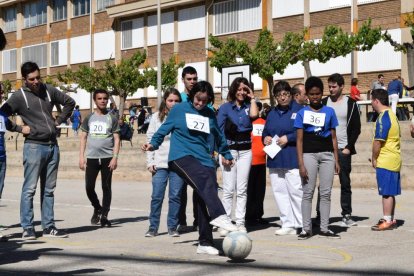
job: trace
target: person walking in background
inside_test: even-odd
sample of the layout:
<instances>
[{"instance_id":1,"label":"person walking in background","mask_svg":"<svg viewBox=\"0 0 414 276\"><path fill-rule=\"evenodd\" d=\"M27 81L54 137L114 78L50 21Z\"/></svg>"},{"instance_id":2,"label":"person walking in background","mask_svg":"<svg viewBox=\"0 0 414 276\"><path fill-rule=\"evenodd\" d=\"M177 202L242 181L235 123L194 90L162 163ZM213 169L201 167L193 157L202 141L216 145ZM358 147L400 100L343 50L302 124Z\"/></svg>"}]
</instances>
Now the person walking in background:
<instances>
[{"instance_id":1,"label":"person walking in background","mask_svg":"<svg viewBox=\"0 0 414 276\"><path fill-rule=\"evenodd\" d=\"M20 206L21 225L23 229L22 239L36 239L34 224L33 199L36 189L38 181L40 177L41 205L41 221L44 237L59 237L63 238L69 236L62 231L56 228L54 218L54 192L56 188L56 183L60 157L59 148L56 137L56 127L69 118L75 105L75 101L70 97L57 89L47 84L42 83L40 74L40 70L37 64L32 62L25 62L21 67L21 73L24 82L24 86L15 92L0 109L7 116L17 114L21 116L24 123L30 128L29 133L25 137L23 153L24 180L22 190ZM59 116L54 118L52 114L54 105L63 105L63 109Z\"/></svg>"},{"instance_id":2,"label":"person walking in background","mask_svg":"<svg viewBox=\"0 0 414 276\"><path fill-rule=\"evenodd\" d=\"M177 229L179 223L178 219L178 215L180 207L180 199L183 185L183 181L175 172L168 168L168 156L170 149L170 135L166 135L163 142L156 151L147 151L147 168L152 175L152 193L149 220L150 224L149 229L144 236L149 237L155 237L158 233L163 200L167 184L169 182L167 227L169 236L174 237L179 237L179 233ZM181 102L181 97L179 92L174 88L169 88L164 92L163 99L160 105L158 112L154 113L151 119L147 133L147 143L150 143L154 134L166 120L169 112L175 104Z\"/></svg>"},{"instance_id":3,"label":"person walking in background","mask_svg":"<svg viewBox=\"0 0 414 276\"><path fill-rule=\"evenodd\" d=\"M253 129L252 123L258 116L258 110L254 94L247 79L242 77L237 77L230 86L227 100L229 101L222 105L219 110L217 119L219 127L224 134L235 162L235 166L229 166L221 163L223 183L223 191L222 202L228 216L232 219L233 197L236 193L236 201L235 220L239 231L246 232L245 224L245 220L247 193L247 187L252 158L251 141L251 132ZM225 231L221 231L221 235L226 235ZM223 157L220 161L224 161Z\"/></svg>"},{"instance_id":4,"label":"person walking in background","mask_svg":"<svg viewBox=\"0 0 414 276\"><path fill-rule=\"evenodd\" d=\"M320 205L320 213L321 219L319 236L330 238L340 238L340 236L332 231L328 229L331 205L331 193L333 182L334 174L340 172L340 167L338 161L338 147L335 128L339 125L335 113L333 109L322 104L323 87L323 83L319 77L309 77L305 83L305 88L309 101L309 106L302 108L296 115L294 126L297 131L297 152L299 171L303 183L302 214L303 229L298 238L302 240L312 237L312 224L311 220L312 206L312 201L317 179L319 175Z\"/></svg>"},{"instance_id":5,"label":"person walking in background","mask_svg":"<svg viewBox=\"0 0 414 276\"><path fill-rule=\"evenodd\" d=\"M401 160L400 137L400 128L396 114L390 111L388 100L389 100L387 91L382 89L374 89L371 94L371 103L374 110L380 114L375 124L375 133L372 148L372 165L376 170L376 174L378 189L378 193L382 196L383 216L376 225L370 227L374 231L392 230L396 228L397 224L395 218L395 207L396 203L395 196L401 194L401 181L400 172L402 163Z\"/></svg>"},{"instance_id":6,"label":"person walking in background","mask_svg":"<svg viewBox=\"0 0 414 276\"><path fill-rule=\"evenodd\" d=\"M350 97L355 101L360 101L362 99L360 91L358 87L358 79L356 78L352 78L351 80L351 84Z\"/></svg>"},{"instance_id":7,"label":"person walking in background","mask_svg":"<svg viewBox=\"0 0 414 276\"><path fill-rule=\"evenodd\" d=\"M247 225L269 224L269 222L262 218L264 214L263 202L264 202L266 187L266 155L263 149L262 134L264 126L266 122L263 118L260 117L252 122L253 128L251 133L252 147L252 162L248 181L247 190L246 214L245 218ZM259 113L262 109L262 104L258 101L257 105Z\"/></svg>"},{"instance_id":8,"label":"person walking in background","mask_svg":"<svg viewBox=\"0 0 414 276\"><path fill-rule=\"evenodd\" d=\"M72 128L76 137L78 134L78 130L80 126L81 122L81 114L79 110L79 105L76 105L74 110L71 116Z\"/></svg>"},{"instance_id":9,"label":"person walking in background","mask_svg":"<svg viewBox=\"0 0 414 276\"><path fill-rule=\"evenodd\" d=\"M302 181L299 173L297 156L296 151L296 131L294 127L294 122L297 113L303 106L297 103L293 98L295 95L287 81L280 81L273 87L273 95L277 101L277 105L271 111L268 116L263 132L263 138L264 144L268 146L272 144L274 140L281 149L275 156L267 156L267 166L269 169L270 179L275 200L280 212L281 228L275 231L275 235L295 235L302 226L302 215L301 206L303 193L302 188Z\"/></svg>"},{"instance_id":10,"label":"person walking in background","mask_svg":"<svg viewBox=\"0 0 414 276\"><path fill-rule=\"evenodd\" d=\"M388 89L389 101L391 105L391 110L395 113L393 114L397 114L397 104L399 99L402 94L403 90L403 86L401 81L400 80L398 75L397 77L392 80L388 85Z\"/></svg>"},{"instance_id":11,"label":"person walking in background","mask_svg":"<svg viewBox=\"0 0 414 276\"><path fill-rule=\"evenodd\" d=\"M93 99L96 106L95 111L86 117L81 126L82 131L80 141L79 168L85 171L85 185L87 195L94 209L90 224L95 225L100 223L102 227L107 226L111 226L111 222L107 219L109 214L112 196L111 183L112 185L112 173L117 167L118 156L120 147L120 128L116 115L109 113L106 107L109 99L109 93L105 90L99 89L93 92ZM95 191L96 179L100 171L101 173L102 189L103 193L102 206L100 203L97 195ZM86 161L85 158L85 148L86 150Z\"/></svg>"},{"instance_id":12,"label":"person walking in background","mask_svg":"<svg viewBox=\"0 0 414 276\"><path fill-rule=\"evenodd\" d=\"M210 135L213 135L217 144L217 150L224 157L223 164L230 166L234 163L226 142L217 124L217 120L214 111L207 106L210 103L214 103L214 93L211 84L205 81L201 81L194 85L189 94L188 102L184 102L177 105L170 111L166 120L153 136L150 142L143 145L141 150L148 151L157 150L167 135L171 133L169 160L168 167L174 171L183 178L184 182L191 186L201 199L197 201L198 206L199 242L197 249L197 254L203 254L218 255L219 251L214 246L211 225L230 231L236 231L237 227L233 224L226 214L226 212L218 196L215 163L211 156L209 139Z\"/></svg>"},{"instance_id":13,"label":"person walking in background","mask_svg":"<svg viewBox=\"0 0 414 276\"><path fill-rule=\"evenodd\" d=\"M308 103L308 97L307 99L305 88L303 83L296 83L292 88L292 92L293 98L296 102L297 103L302 106L306 106Z\"/></svg>"}]
</instances>

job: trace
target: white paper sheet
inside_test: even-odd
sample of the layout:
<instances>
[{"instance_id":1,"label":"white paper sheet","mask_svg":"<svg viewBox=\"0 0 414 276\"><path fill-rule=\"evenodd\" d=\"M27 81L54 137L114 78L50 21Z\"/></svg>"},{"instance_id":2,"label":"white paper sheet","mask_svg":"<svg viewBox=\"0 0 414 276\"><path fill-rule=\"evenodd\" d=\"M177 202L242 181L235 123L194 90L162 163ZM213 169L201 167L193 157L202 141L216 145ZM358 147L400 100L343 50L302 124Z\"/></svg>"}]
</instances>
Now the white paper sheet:
<instances>
[{"instance_id":1,"label":"white paper sheet","mask_svg":"<svg viewBox=\"0 0 414 276\"><path fill-rule=\"evenodd\" d=\"M282 148L278 145L277 144L277 140L279 139L278 135L276 135L272 138L272 142L271 144L264 147L264 149L263 149L266 154L273 159L281 149Z\"/></svg>"}]
</instances>

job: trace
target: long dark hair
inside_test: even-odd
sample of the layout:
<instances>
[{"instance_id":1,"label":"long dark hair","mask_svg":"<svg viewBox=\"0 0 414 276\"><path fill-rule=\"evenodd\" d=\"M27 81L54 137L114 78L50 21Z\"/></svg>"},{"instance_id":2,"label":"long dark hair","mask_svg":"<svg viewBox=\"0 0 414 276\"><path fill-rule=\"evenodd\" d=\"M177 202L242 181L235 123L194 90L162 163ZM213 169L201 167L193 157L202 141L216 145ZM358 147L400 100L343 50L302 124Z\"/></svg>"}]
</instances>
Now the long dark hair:
<instances>
[{"instance_id":1,"label":"long dark hair","mask_svg":"<svg viewBox=\"0 0 414 276\"><path fill-rule=\"evenodd\" d=\"M164 91L163 99L161 103L159 108L159 112L158 116L160 121L163 122L169 110L167 108L166 103L166 99L172 94L178 96L180 102L182 101L181 96L178 90L174 88L171 87L171 88L166 89L165 93Z\"/></svg>"},{"instance_id":2,"label":"long dark hair","mask_svg":"<svg viewBox=\"0 0 414 276\"><path fill-rule=\"evenodd\" d=\"M229 90L227 98L228 101L233 102L236 100L236 94L239 87L241 83L245 84L245 85L250 87L249 82L246 78L242 77L238 77L234 79L229 88ZM246 97L245 102L250 102L250 98L248 97Z\"/></svg>"}]
</instances>

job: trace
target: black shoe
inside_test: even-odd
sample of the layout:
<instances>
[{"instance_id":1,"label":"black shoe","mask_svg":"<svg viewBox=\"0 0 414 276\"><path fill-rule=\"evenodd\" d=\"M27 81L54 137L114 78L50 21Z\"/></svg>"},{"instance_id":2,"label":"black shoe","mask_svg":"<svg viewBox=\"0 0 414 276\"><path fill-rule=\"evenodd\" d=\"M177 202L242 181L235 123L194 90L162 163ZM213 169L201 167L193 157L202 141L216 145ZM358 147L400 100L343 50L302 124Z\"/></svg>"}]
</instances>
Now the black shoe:
<instances>
[{"instance_id":1,"label":"black shoe","mask_svg":"<svg viewBox=\"0 0 414 276\"><path fill-rule=\"evenodd\" d=\"M154 237L158 235L157 231L152 229L150 229L146 232L145 237Z\"/></svg>"},{"instance_id":2,"label":"black shoe","mask_svg":"<svg viewBox=\"0 0 414 276\"><path fill-rule=\"evenodd\" d=\"M104 226L111 227L111 223L108 219L106 215L102 215L101 217L100 224L101 222L101 227L106 227Z\"/></svg>"},{"instance_id":3,"label":"black shoe","mask_svg":"<svg viewBox=\"0 0 414 276\"><path fill-rule=\"evenodd\" d=\"M336 239L340 239L341 237L337 234L330 230L329 230L325 232L322 232L322 230L319 234L320 237L323 237Z\"/></svg>"},{"instance_id":4,"label":"black shoe","mask_svg":"<svg viewBox=\"0 0 414 276\"><path fill-rule=\"evenodd\" d=\"M25 228L22 234L22 239L25 240L35 240L36 238L35 232L33 228L27 228L26 230Z\"/></svg>"},{"instance_id":5,"label":"black shoe","mask_svg":"<svg viewBox=\"0 0 414 276\"><path fill-rule=\"evenodd\" d=\"M43 237L58 238L67 238L68 236L68 234L67 234L61 230L58 230L56 227L52 226L43 230Z\"/></svg>"},{"instance_id":6,"label":"black shoe","mask_svg":"<svg viewBox=\"0 0 414 276\"><path fill-rule=\"evenodd\" d=\"M313 224L313 226L319 227L321 222L321 218L318 214L314 219Z\"/></svg>"},{"instance_id":7,"label":"black shoe","mask_svg":"<svg viewBox=\"0 0 414 276\"><path fill-rule=\"evenodd\" d=\"M300 240L304 240L308 239L312 237L312 233L310 232L308 232L304 230L302 230L302 232L298 235L298 239Z\"/></svg>"},{"instance_id":8,"label":"black shoe","mask_svg":"<svg viewBox=\"0 0 414 276\"><path fill-rule=\"evenodd\" d=\"M262 218L258 218L260 219L257 219L257 224L262 225L268 225L269 223L270 222Z\"/></svg>"},{"instance_id":9,"label":"black shoe","mask_svg":"<svg viewBox=\"0 0 414 276\"><path fill-rule=\"evenodd\" d=\"M172 229L168 229L168 235L171 237L180 237L180 236L179 232L175 229L171 228Z\"/></svg>"},{"instance_id":10,"label":"black shoe","mask_svg":"<svg viewBox=\"0 0 414 276\"><path fill-rule=\"evenodd\" d=\"M100 222L101 217L102 213L101 209L94 209L94 211L93 215L91 219L91 224L94 225L98 225Z\"/></svg>"}]
</instances>

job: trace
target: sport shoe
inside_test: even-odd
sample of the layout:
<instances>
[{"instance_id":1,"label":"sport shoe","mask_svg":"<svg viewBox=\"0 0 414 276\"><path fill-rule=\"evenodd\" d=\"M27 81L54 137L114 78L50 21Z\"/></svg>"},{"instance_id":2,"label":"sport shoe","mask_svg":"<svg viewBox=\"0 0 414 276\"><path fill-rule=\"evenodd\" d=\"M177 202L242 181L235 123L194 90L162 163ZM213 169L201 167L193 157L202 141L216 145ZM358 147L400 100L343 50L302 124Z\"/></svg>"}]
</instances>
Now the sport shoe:
<instances>
[{"instance_id":1,"label":"sport shoe","mask_svg":"<svg viewBox=\"0 0 414 276\"><path fill-rule=\"evenodd\" d=\"M154 237L158 235L157 231L152 229L150 229L146 232L145 237Z\"/></svg>"},{"instance_id":2,"label":"sport shoe","mask_svg":"<svg viewBox=\"0 0 414 276\"><path fill-rule=\"evenodd\" d=\"M22 239L25 240L35 240L36 238L35 232L33 228L27 228L26 230L25 228L22 234Z\"/></svg>"},{"instance_id":3,"label":"sport shoe","mask_svg":"<svg viewBox=\"0 0 414 276\"><path fill-rule=\"evenodd\" d=\"M211 225L219 227L230 232L233 232L238 230L237 228L231 221L228 217L228 216L224 214L220 216L211 221L210 222Z\"/></svg>"},{"instance_id":4,"label":"sport shoe","mask_svg":"<svg viewBox=\"0 0 414 276\"><path fill-rule=\"evenodd\" d=\"M94 209L94 211L93 215L91 219L91 224L94 225L98 225L100 222L101 217L102 213L103 212L99 209Z\"/></svg>"},{"instance_id":5,"label":"sport shoe","mask_svg":"<svg viewBox=\"0 0 414 276\"><path fill-rule=\"evenodd\" d=\"M392 230L396 228L397 226L396 220L391 220L393 221L388 222L384 219L380 219L378 223L370 228L372 229L370 230L377 231Z\"/></svg>"},{"instance_id":6,"label":"sport shoe","mask_svg":"<svg viewBox=\"0 0 414 276\"><path fill-rule=\"evenodd\" d=\"M296 229L295 228L287 227L283 228L283 227L274 231L276 232L273 234L282 236L285 235L296 235L297 233Z\"/></svg>"},{"instance_id":7,"label":"sport shoe","mask_svg":"<svg viewBox=\"0 0 414 276\"><path fill-rule=\"evenodd\" d=\"M0 225L0 231L3 231L8 230L8 227L3 225Z\"/></svg>"},{"instance_id":8,"label":"sport shoe","mask_svg":"<svg viewBox=\"0 0 414 276\"><path fill-rule=\"evenodd\" d=\"M58 230L56 227L52 226L43 230L43 237L60 238L67 238L68 236L69 235L65 233L61 230Z\"/></svg>"},{"instance_id":9,"label":"sport shoe","mask_svg":"<svg viewBox=\"0 0 414 276\"><path fill-rule=\"evenodd\" d=\"M211 246L206 246L198 245L197 250L197 254L202 254L215 255L219 255L219 251L215 248Z\"/></svg>"},{"instance_id":10,"label":"sport shoe","mask_svg":"<svg viewBox=\"0 0 414 276\"><path fill-rule=\"evenodd\" d=\"M219 232L220 237L226 237L229 233L230 232L224 229L220 228L219 228L218 232Z\"/></svg>"},{"instance_id":11,"label":"sport shoe","mask_svg":"<svg viewBox=\"0 0 414 276\"><path fill-rule=\"evenodd\" d=\"M319 234L320 237L332 238L335 239L340 239L341 237L337 234L330 230L329 230L325 232L321 231Z\"/></svg>"},{"instance_id":12,"label":"sport shoe","mask_svg":"<svg viewBox=\"0 0 414 276\"><path fill-rule=\"evenodd\" d=\"M243 225L237 225L237 231L245 233L247 233L247 230L245 226Z\"/></svg>"},{"instance_id":13,"label":"sport shoe","mask_svg":"<svg viewBox=\"0 0 414 276\"><path fill-rule=\"evenodd\" d=\"M298 236L298 240L304 240L308 239L312 237L312 233L310 232L308 232L304 230L302 230L302 231Z\"/></svg>"},{"instance_id":14,"label":"sport shoe","mask_svg":"<svg viewBox=\"0 0 414 276\"><path fill-rule=\"evenodd\" d=\"M175 229L171 228L172 229L168 229L168 233L170 237L180 237L180 236L179 232Z\"/></svg>"},{"instance_id":15,"label":"sport shoe","mask_svg":"<svg viewBox=\"0 0 414 276\"><path fill-rule=\"evenodd\" d=\"M353 219L352 221L351 215L347 214L349 215L345 215L342 219L341 226L346 227L357 226L357 224Z\"/></svg>"}]
</instances>

